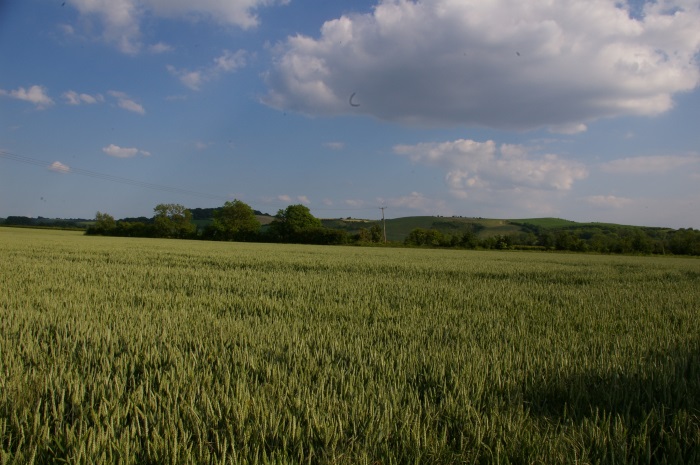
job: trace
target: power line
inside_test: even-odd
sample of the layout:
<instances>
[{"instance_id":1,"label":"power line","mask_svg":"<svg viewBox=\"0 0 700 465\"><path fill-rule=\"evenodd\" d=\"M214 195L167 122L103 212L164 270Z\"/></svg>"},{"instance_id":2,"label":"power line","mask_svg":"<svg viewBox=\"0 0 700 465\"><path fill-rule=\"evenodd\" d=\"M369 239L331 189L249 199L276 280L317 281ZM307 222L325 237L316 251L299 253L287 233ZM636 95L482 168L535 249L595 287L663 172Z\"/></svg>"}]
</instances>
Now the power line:
<instances>
[{"instance_id":1,"label":"power line","mask_svg":"<svg viewBox=\"0 0 700 465\"><path fill-rule=\"evenodd\" d=\"M97 172L73 167L68 167L62 172L77 174L83 176L144 188L154 190L178 194L195 196L217 200L230 200L224 196L201 192L169 186L151 183ZM16 154L2 150L0 150L0 158L31 165L43 167L48 169L52 166L50 162Z\"/></svg>"}]
</instances>

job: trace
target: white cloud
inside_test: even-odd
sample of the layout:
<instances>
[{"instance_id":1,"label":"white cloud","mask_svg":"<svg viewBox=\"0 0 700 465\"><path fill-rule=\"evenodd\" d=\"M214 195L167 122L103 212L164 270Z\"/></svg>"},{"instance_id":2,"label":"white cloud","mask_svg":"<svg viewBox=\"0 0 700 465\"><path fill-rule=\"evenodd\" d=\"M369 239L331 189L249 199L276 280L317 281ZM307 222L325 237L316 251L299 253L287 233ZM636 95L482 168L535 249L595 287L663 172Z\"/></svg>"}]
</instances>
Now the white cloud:
<instances>
[{"instance_id":1,"label":"white cloud","mask_svg":"<svg viewBox=\"0 0 700 465\"><path fill-rule=\"evenodd\" d=\"M126 93L118 91L109 91L108 94L113 97L117 100L117 105L121 108L133 112L140 114L145 114L145 110L143 106L130 98Z\"/></svg>"},{"instance_id":2,"label":"white cloud","mask_svg":"<svg viewBox=\"0 0 700 465\"><path fill-rule=\"evenodd\" d=\"M264 77L269 89L262 101L271 106L313 115L364 114L396 122L432 125L476 125L510 129L549 127L556 132L573 133L585 131L585 121L622 115L656 115L672 108L674 94L696 88L700 82L697 54L700 50L700 10L694 1L673 0L645 4L643 16L631 16L623 2L580 0L553 2L549 0L429 1L381 0L370 14L347 15L324 23L317 38L299 35L291 36L274 48L274 66ZM349 97L354 93L360 107L350 106Z\"/></svg>"},{"instance_id":3,"label":"white cloud","mask_svg":"<svg viewBox=\"0 0 700 465\"><path fill-rule=\"evenodd\" d=\"M182 19L189 21L197 21L201 20L212 21L220 24L248 29L258 25L259 21L255 13L260 8L277 4L286 4L289 0L200 0L196 1L180 0L67 0L69 4L77 8L81 15L82 22L87 23L86 30L99 30L101 38L107 42L114 45L121 51L128 54L137 54L143 49L141 25L144 21L154 18ZM165 51L161 42L150 47L150 51L158 53Z\"/></svg>"},{"instance_id":4,"label":"white cloud","mask_svg":"<svg viewBox=\"0 0 700 465\"><path fill-rule=\"evenodd\" d=\"M65 92L62 95L67 104L71 105L92 104L100 103L104 102L104 98L101 94L89 95L91 94L80 93L80 94L72 90Z\"/></svg>"},{"instance_id":5,"label":"white cloud","mask_svg":"<svg viewBox=\"0 0 700 465\"><path fill-rule=\"evenodd\" d=\"M70 171L70 167L58 161L54 161L48 168L50 170L58 173L65 174L69 173Z\"/></svg>"},{"instance_id":6,"label":"white cloud","mask_svg":"<svg viewBox=\"0 0 700 465\"><path fill-rule=\"evenodd\" d=\"M554 154L534 155L530 154L528 148L520 145L502 144L499 148L493 140L482 142L461 139L455 141L439 143L423 143L415 145L398 145L394 147L394 153L405 156L417 163L440 166L447 170L446 182L452 193L459 198L467 198L469 189L489 189L504 190L518 187L549 190L570 190L575 181L585 178L588 173L585 167L580 163L563 159Z\"/></svg>"},{"instance_id":7,"label":"white cloud","mask_svg":"<svg viewBox=\"0 0 700 465\"><path fill-rule=\"evenodd\" d=\"M149 52L154 54L158 54L170 52L174 50L173 47L166 43L162 42L158 42L158 43L150 45L148 48Z\"/></svg>"},{"instance_id":8,"label":"white cloud","mask_svg":"<svg viewBox=\"0 0 700 465\"><path fill-rule=\"evenodd\" d=\"M296 202L303 204L308 204L312 203L308 197L304 195L299 195L294 198L291 196L286 194L282 194L277 196L276 200L286 203L290 204Z\"/></svg>"},{"instance_id":9,"label":"white cloud","mask_svg":"<svg viewBox=\"0 0 700 465\"><path fill-rule=\"evenodd\" d=\"M193 90L199 90L202 81L201 72L199 71L189 71L184 69L180 70L171 65L167 65L166 69L172 74L178 77L181 83Z\"/></svg>"},{"instance_id":10,"label":"white cloud","mask_svg":"<svg viewBox=\"0 0 700 465\"><path fill-rule=\"evenodd\" d=\"M120 158L130 158L134 157L139 154L143 156L149 156L152 154L150 152L142 150L135 148L126 148L118 146L114 144L110 144L110 145L101 149L106 154L113 157Z\"/></svg>"},{"instance_id":11,"label":"white cloud","mask_svg":"<svg viewBox=\"0 0 700 465\"><path fill-rule=\"evenodd\" d=\"M47 90L44 86L34 85L26 89L20 86L18 89L11 91L7 91L0 89L0 95L4 95L16 99L29 102L35 105L39 109L43 109L54 104L54 101L47 95Z\"/></svg>"},{"instance_id":12,"label":"white cloud","mask_svg":"<svg viewBox=\"0 0 700 465\"><path fill-rule=\"evenodd\" d=\"M102 27L90 25L89 29L101 30L103 39L116 45L122 53L133 54L138 53L141 47L140 38L141 34L139 26L140 19L144 12L143 6L136 0L69 0L69 4L74 5L85 19L96 18Z\"/></svg>"},{"instance_id":13,"label":"white cloud","mask_svg":"<svg viewBox=\"0 0 700 465\"><path fill-rule=\"evenodd\" d=\"M214 59L214 64L211 69L215 72L232 72L245 66L247 53L245 50L240 49L234 53L229 50L224 50L222 54Z\"/></svg>"},{"instance_id":14,"label":"white cloud","mask_svg":"<svg viewBox=\"0 0 700 465\"><path fill-rule=\"evenodd\" d=\"M606 173L623 174L655 174L664 173L682 167L693 165L700 164L700 155L691 154L689 155L644 156L636 157L630 157L611 161L601 165L601 170Z\"/></svg>"},{"instance_id":15,"label":"white cloud","mask_svg":"<svg viewBox=\"0 0 700 465\"><path fill-rule=\"evenodd\" d=\"M585 199L588 203L592 205L597 207L610 208L622 208L629 205L633 202L630 198L619 197L612 195L596 195L594 196L590 196Z\"/></svg>"},{"instance_id":16,"label":"white cloud","mask_svg":"<svg viewBox=\"0 0 700 465\"><path fill-rule=\"evenodd\" d=\"M216 78L223 73L231 73L246 66L247 51L243 50L239 50L235 52L224 50L221 55L213 59L213 63L206 67L193 71L186 69L179 69L170 64L165 67L171 74L178 77L181 83L193 90L200 90L202 84Z\"/></svg>"}]
</instances>

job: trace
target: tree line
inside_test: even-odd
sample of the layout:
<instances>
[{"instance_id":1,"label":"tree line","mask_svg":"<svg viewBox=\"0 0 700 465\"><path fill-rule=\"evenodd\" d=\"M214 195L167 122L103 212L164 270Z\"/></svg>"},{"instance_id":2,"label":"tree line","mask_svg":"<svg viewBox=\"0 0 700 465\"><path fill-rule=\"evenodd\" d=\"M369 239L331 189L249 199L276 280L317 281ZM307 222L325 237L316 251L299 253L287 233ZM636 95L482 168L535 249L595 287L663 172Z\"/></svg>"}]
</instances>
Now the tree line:
<instances>
[{"instance_id":1,"label":"tree line","mask_svg":"<svg viewBox=\"0 0 700 465\"><path fill-rule=\"evenodd\" d=\"M313 216L308 208L302 204L292 205L278 211L269 225L263 226L257 217L260 213L255 211L247 204L239 200L226 201L223 206L217 209L212 209L213 221L203 228L198 228L193 221L193 215L190 210L179 204L159 204L154 209L154 216L149 219L145 218L124 220L116 220L107 213L97 212L94 223L87 228L86 234L131 237L142 237L196 239L220 241L274 242L330 245L379 242L381 237L374 228L353 235L346 231L323 227L320 219Z\"/></svg>"},{"instance_id":2,"label":"tree line","mask_svg":"<svg viewBox=\"0 0 700 465\"><path fill-rule=\"evenodd\" d=\"M674 230L665 228L628 227L615 225L575 226L563 228L544 228L527 223L519 224L521 229L520 233L479 238L473 231L462 232L451 234L442 232L436 229L416 228L409 233L403 243L408 246L439 247L475 249L494 249L549 250L614 254L655 254L700 255L700 231L691 228Z\"/></svg>"}]
</instances>

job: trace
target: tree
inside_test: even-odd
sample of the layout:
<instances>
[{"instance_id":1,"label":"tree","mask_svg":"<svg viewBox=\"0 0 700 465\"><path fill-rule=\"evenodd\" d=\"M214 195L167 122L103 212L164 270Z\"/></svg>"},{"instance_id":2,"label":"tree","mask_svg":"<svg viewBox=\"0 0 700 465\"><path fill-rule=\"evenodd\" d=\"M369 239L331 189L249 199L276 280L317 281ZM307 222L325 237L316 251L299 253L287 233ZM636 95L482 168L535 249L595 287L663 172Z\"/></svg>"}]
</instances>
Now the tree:
<instances>
[{"instance_id":1,"label":"tree","mask_svg":"<svg viewBox=\"0 0 700 465\"><path fill-rule=\"evenodd\" d=\"M196 230L196 226L191 222L192 216L190 211L180 204L159 204L154 209L154 227L156 236L161 237L167 237L184 238L192 236Z\"/></svg>"},{"instance_id":2,"label":"tree","mask_svg":"<svg viewBox=\"0 0 700 465\"><path fill-rule=\"evenodd\" d=\"M218 239L229 240L244 240L252 238L259 232L261 225L252 208L244 202L237 200L225 202L223 207L214 212L214 221L213 226Z\"/></svg>"},{"instance_id":3,"label":"tree","mask_svg":"<svg viewBox=\"0 0 700 465\"><path fill-rule=\"evenodd\" d=\"M440 231L433 229L415 228L409 232L408 236L405 238L404 242L406 245L417 246L431 246L436 247L438 246L449 245L450 243Z\"/></svg>"},{"instance_id":4,"label":"tree","mask_svg":"<svg viewBox=\"0 0 700 465\"><path fill-rule=\"evenodd\" d=\"M369 231L371 235L371 242L375 242L378 243L383 242L383 232L381 227L377 224L376 224L371 227Z\"/></svg>"},{"instance_id":5,"label":"tree","mask_svg":"<svg viewBox=\"0 0 700 465\"><path fill-rule=\"evenodd\" d=\"M322 224L320 220L312 215L308 207L300 204L288 206L285 210L280 209L275 216L275 218L270 225L270 232L279 239L284 240L298 240L302 238L305 232L317 228L322 228Z\"/></svg>"},{"instance_id":6,"label":"tree","mask_svg":"<svg viewBox=\"0 0 700 465\"><path fill-rule=\"evenodd\" d=\"M116 222L114 218L110 215L106 213L102 213L98 211L95 216L95 220L94 224L90 227L88 233L93 234L106 234L112 232L116 227Z\"/></svg>"}]
</instances>

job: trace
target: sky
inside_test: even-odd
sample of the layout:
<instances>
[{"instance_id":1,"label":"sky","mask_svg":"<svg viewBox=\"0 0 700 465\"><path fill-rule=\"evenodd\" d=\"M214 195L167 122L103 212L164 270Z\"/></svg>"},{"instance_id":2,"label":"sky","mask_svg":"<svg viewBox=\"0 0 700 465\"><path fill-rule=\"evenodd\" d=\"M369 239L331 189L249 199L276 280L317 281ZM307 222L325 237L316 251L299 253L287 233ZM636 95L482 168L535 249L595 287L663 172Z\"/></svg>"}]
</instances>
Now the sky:
<instances>
[{"instance_id":1,"label":"sky","mask_svg":"<svg viewBox=\"0 0 700 465\"><path fill-rule=\"evenodd\" d=\"M571 220L700 229L700 0L564 0L372 0L0 0L0 217L93 218L99 210L117 218L153 215L155 205L175 202L190 208L218 207L235 198L271 215L291 204L305 204L317 218L381 218L383 210L387 218L422 215L503 218L559 217Z\"/></svg>"}]
</instances>

